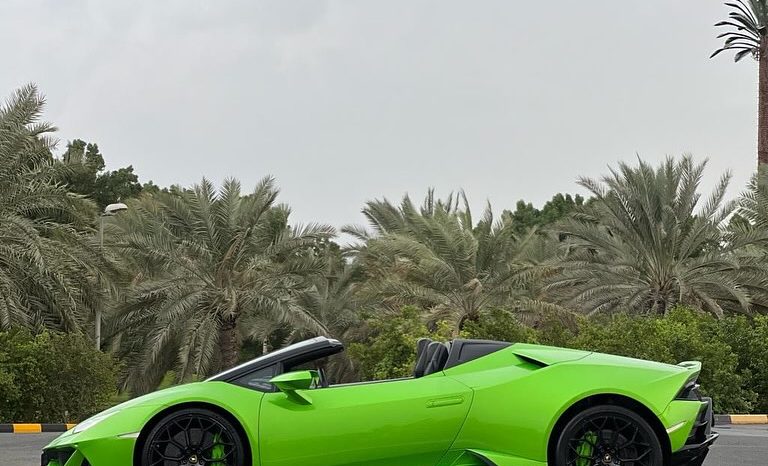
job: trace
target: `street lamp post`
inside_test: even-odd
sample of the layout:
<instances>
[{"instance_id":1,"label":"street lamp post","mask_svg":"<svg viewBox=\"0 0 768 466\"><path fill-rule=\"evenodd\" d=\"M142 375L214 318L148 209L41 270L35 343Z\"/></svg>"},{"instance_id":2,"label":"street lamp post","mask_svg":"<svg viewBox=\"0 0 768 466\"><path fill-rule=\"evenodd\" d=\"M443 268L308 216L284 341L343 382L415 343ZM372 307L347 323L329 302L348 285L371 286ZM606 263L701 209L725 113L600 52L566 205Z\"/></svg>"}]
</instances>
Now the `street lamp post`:
<instances>
[{"instance_id":1,"label":"street lamp post","mask_svg":"<svg viewBox=\"0 0 768 466\"><path fill-rule=\"evenodd\" d=\"M112 216L120 212L128 209L127 205L123 203L116 203L107 205L103 212L100 214L99 243L100 253L103 254L104 232L104 218L108 216ZM98 304L95 314L95 345L97 350L100 350L101 336L102 310L103 301Z\"/></svg>"}]
</instances>

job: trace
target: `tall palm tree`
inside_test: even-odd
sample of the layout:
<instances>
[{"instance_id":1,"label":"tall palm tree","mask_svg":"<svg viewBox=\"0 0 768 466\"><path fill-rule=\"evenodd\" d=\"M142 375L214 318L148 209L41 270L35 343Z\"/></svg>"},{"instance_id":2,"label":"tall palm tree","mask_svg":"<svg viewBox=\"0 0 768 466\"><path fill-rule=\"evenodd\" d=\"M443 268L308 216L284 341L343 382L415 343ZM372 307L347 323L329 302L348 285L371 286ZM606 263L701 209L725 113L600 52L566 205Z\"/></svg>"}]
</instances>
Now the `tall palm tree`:
<instances>
[{"instance_id":1,"label":"tall palm tree","mask_svg":"<svg viewBox=\"0 0 768 466\"><path fill-rule=\"evenodd\" d=\"M363 212L373 230L372 234L359 227L349 227L344 230L363 242L357 250L358 257L369 279L366 284L367 292L379 298L386 307L397 309L406 304L416 304L431 311L435 318L448 318L454 322L456 331L460 330L467 320L477 320L483 312L494 308L516 307L522 310L546 306L530 293L530 283L538 271L537 264L540 258L533 252L541 252L536 246L544 239L533 230L521 236L514 233L512 225L495 219L489 205L480 221L475 224L465 195L450 196L445 200L436 200L431 189L422 207L418 209L407 195L398 207L385 200L368 202Z\"/></svg>"},{"instance_id":2,"label":"tall palm tree","mask_svg":"<svg viewBox=\"0 0 768 466\"><path fill-rule=\"evenodd\" d=\"M346 263L339 257L319 257L325 264L323 272L307 277L307 288L301 293L297 294L297 301L300 307L312 315L313 319L321 324L326 336L342 339L346 339L359 322L357 290L362 278L362 271L357 263ZM314 325L307 326L303 325L286 326L285 322L268 315L254 315L243 322L245 336L250 340L263 343L262 353L266 353L270 348L273 339L278 338L278 345L295 342L318 335L318 327Z\"/></svg>"},{"instance_id":3,"label":"tall palm tree","mask_svg":"<svg viewBox=\"0 0 768 466\"><path fill-rule=\"evenodd\" d=\"M45 101L32 84L18 90L0 109L0 329L15 325L37 328L49 327L71 331L82 331L92 319L95 307L102 301L101 289L113 267L100 254L94 243L91 226L95 212L93 204L81 197L68 193L65 187L58 183L62 176L62 168L53 162L51 152L55 141L49 136L56 128L39 120Z\"/></svg>"},{"instance_id":4,"label":"tall palm tree","mask_svg":"<svg viewBox=\"0 0 768 466\"><path fill-rule=\"evenodd\" d=\"M340 262L332 256L327 258L324 273L313 276L311 280L311 288L302 294L300 302L327 330L326 335L347 342L363 340L366 328L363 324L360 310L363 305L359 295L359 291L363 278L363 270L358 262ZM347 352L331 357L325 368L329 379L337 383L357 380L355 367ZM312 328L298 327L293 331L292 340L295 341L316 335Z\"/></svg>"},{"instance_id":5,"label":"tall palm tree","mask_svg":"<svg viewBox=\"0 0 768 466\"><path fill-rule=\"evenodd\" d=\"M309 286L307 276L322 271L323 263L304 251L333 234L333 228L321 225L294 227L288 225L289 208L275 204L278 192L271 178L264 178L250 195L242 195L239 182L229 178L218 191L207 179L190 190L146 196L132 203L131 210L117 220L114 247L130 260L137 271L135 283L115 312L112 328L127 354L133 354L129 383L138 391L149 389L168 369L175 368L179 379L205 375L222 367L230 367L238 362L244 320L256 315L324 330L322 323L299 304L297 297Z\"/></svg>"},{"instance_id":6,"label":"tall palm tree","mask_svg":"<svg viewBox=\"0 0 768 466\"><path fill-rule=\"evenodd\" d=\"M749 241L728 233L724 224L734 211L735 204L724 200L730 176L725 174L710 195L702 200L699 188L706 162L696 164L689 155L676 161L670 158L656 168L642 161L636 166L622 164L599 181L583 177L578 182L595 196L596 201L559 225L556 231L567 238L563 244L566 252L560 266L562 271L551 278L548 287L564 304L588 313L623 311L645 314L663 314L678 304L695 305L720 316L727 310L748 311L757 296L750 291L763 288L767 275L765 264L738 255Z\"/></svg>"},{"instance_id":7,"label":"tall palm tree","mask_svg":"<svg viewBox=\"0 0 768 466\"><path fill-rule=\"evenodd\" d=\"M719 22L714 26L731 28L717 37L724 39L724 45L713 53L711 58L727 50L735 52L734 58L736 62L747 56L751 56L759 62L758 96L758 164L768 164L768 29L768 0L734 0L725 4L731 8L728 20Z\"/></svg>"},{"instance_id":8,"label":"tall palm tree","mask_svg":"<svg viewBox=\"0 0 768 466\"><path fill-rule=\"evenodd\" d=\"M302 305L328 330L330 336L343 339L359 322L357 290L361 280L362 271L360 266L356 263L334 264L325 269L323 274L316 275L310 279L311 287L301 298ZM300 334L310 329L296 329Z\"/></svg>"}]
</instances>

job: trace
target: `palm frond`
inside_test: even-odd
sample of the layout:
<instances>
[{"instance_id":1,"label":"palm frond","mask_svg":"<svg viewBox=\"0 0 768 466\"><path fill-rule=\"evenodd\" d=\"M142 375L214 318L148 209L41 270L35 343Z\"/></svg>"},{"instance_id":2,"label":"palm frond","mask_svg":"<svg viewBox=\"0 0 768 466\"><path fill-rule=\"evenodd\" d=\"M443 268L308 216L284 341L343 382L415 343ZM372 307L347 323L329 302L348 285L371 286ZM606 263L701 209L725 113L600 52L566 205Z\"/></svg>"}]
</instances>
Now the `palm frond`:
<instances>
[{"instance_id":1,"label":"palm frond","mask_svg":"<svg viewBox=\"0 0 768 466\"><path fill-rule=\"evenodd\" d=\"M724 45L713 52L710 59L726 51L735 51L734 58L736 62L749 55L758 60L760 52L760 43L766 32L766 15L768 11L765 4L765 0L750 0L748 5L741 0L732 1L724 4L730 8L729 19L715 24L716 27L726 27L732 29L716 36L720 39L724 39Z\"/></svg>"}]
</instances>

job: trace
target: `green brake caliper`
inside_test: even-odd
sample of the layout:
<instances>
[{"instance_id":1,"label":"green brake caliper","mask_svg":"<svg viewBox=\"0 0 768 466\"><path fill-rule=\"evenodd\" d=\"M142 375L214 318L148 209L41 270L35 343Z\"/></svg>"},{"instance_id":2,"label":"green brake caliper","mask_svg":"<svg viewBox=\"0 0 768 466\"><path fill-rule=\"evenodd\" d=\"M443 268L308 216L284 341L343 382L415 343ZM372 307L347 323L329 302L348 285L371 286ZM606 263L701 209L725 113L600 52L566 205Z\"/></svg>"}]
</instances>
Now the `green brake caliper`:
<instances>
[{"instance_id":1,"label":"green brake caliper","mask_svg":"<svg viewBox=\"0 0 768 466\"><path fill-rule=\"evenodd\" d=\"M225 446L219 443L221 439L219 434L214 435L214 445L211 449L211 457L214 461L210 466L226 466L224 462L219 460L223 460L225 457Z\"/></svg>"},{"instance_id":2,"label":"green brake caliper","mask_svg":"<svg viewBox=\"0 0 768 466\"><path fill-rule=\"evenodd\" d=\"M582 440L579 444L577 450L579 457L576 462L576 466L591 466L590 459L594 453L594 446L597 442L597 434L593 432L587 432L584 436Z\"/></svg>"}]
</instances>

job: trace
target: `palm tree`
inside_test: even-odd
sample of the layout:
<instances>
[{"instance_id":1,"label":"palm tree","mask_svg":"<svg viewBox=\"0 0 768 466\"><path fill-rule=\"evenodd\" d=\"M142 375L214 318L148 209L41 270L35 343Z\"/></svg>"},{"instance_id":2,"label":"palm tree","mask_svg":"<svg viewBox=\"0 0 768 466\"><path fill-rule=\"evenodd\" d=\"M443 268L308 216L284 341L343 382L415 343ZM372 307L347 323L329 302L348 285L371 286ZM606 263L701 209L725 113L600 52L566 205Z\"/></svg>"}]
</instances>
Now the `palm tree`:
<instances>
[{"instance_id":1,"label":"palm tree","mask_svg":"<svg viewBox=\"0 0 768 466\"><path fill-rule=\"evenodd\" d=\"M96 212L93 204L79 196L68 193L65 187L58 183L62 176L62 166L54 163L51 153L54 143L50 135L56 128L39 120L45 101L33 84L19 89L0 109L0 328L19 325L37 329L48 327L71 331L82 331L92 319L95 308L103 298L100 284L107 283L107 277L115 268L100 255L94 243L91 226Z\"/></svg>"},{"instance_id":2,"label":"palm tree","mask_svg":"<svg viewBox=\"0 0 768 466\"><path fill-rule=\"evenodd\" d=\"M718 23L714 26L731 28L732 29L717 36L724 39L724 45L713 53L711 58L726 50L735 52L734 58L736 62L747 56L751 56L759 62L758 116L758 164L768 164L768 29L768 0L750 0L746 3L742 0L735 0L725 4L730 7L729 19Z\"/></svg>"},{"instance_id":3,"label":"palm tree","mask_svg":"<svg viewBox=\"0 0 768 466\"><path fill-rule=\"evenodd\" d=\"M358 263L345 263L340 256L336 257L319 257L325 264L323 272L307 277L307 288L296 296L300 307L310 313L315 320L321 324L326 336L347 340L350 337L359 322L357 290L362 278L362 270ZM271 345L280 345L295 342L318 335L317 325L286 325L285 321L266 315L254 315L243 321L244 337L254 342L262 342L262 354L269 351Z\"/></svg>"},{"instance_id":4,"label":"palm tree","mask_svg":"<svg viewBox=\"0 0 768 466\"><path fill-rule=\"evenodd\" d=\"M128 212L117 220L114 247L130 260L137 271L134 288L128 292L124 304L118 305L111 326L126 354L133 354L129 382L138 392L150 388L169 368L176 368L178 379L204 376L222 367L230 367L238 362L244 319L262 316L324 331L322 323L298 303L298 296L310 285L306 276L322 271L323 262L304 252L318 240L330 237L334 229L320 225L290 227L287 222L290 211L286 206L275 204L278 193L271 178L264 178L250 195L243 196L237 180L227 179L219 191L207 180L189 190L155 194L134 202Z\"/></svg>"},{"instance_id":5,"label":"palm tree","mask_svg":"<svg viewBox=\"0 0 768 466\"><path fill-rule=\"evenodd\" d=\"M364 305L361 301L359 293L363 278L363 270L359 263L339 261L335 255L326 257L326 267L322 274L311 277L311 287L299 297L301 305L317 319L327 331L326 335L347 342L364 340L366 328L362 321L360 310ZM355 367L347 351L331 358L325 368L329 379L337 383L357 380ZM313 328L299 327L293 330L291 340L296 341L317 335Z\"/></svg>"},{"instance_id":6,"label":"palm tree","mask_svg":"<svg viewBox=\"0 0 768 466\"><path fill-rule=\"evenodd\" d=\"M422 207L418 209L406 195L398 207L385 200L368 202L363 212L373 230L372 234L359 227L347 227L344 231L364 242L357 247L357 255L369 279L366 284L366 294L377 298L388 309L399 310L403 305L415 304L430 310L434 318L449 319L454 322L456 331L462 329L466 320L477 320L482 313L492 309L513 307L522 310L546 306L530 293L532 279L537 275L541 249L536 247L545 239L533 230L523 235L515 235L512 224L495 220L489 205L479 222L475 224L465 195L450 196L445 200L436 200L431 189Z\"/></svg>"},{"instance_id":7,"label":"palm tree","mask_svg":"<svg viewBox=\"0 0 768 466\"><path fill-rule=\"evenodd\" d=\"M304 308L313 315L316 320L322 323L324 328L328 330L330 336L343 339L359 323L358 304L356 293L362 277L361 267L356 262L347 264L334 264L325 269L323 273L312 277L310 281L311 288L301 296L301 301ZM307 336L311 336L311 329L298 328L297 333ZM309 330L309 334L303 333Z\"/></svg>"},{"instance_id":8,"label":"palm tree","mask_svg":"<svg viewBox=\"0 0 768 466\"><path fill-rule=\"evenodd\" d=\"M664 314L677 304L690 304L721 316L727 310L748 311L754 300L763 297L750 292L764 287L767 273L761 262L740 256L739 252L754 239L729 234L724 225L735 209L735 203L724 201L730 175L723 175L714 191L703 200L698 191L706 162L696 164L689 155L676 161L670 158L655 169L641 160L636 168L622 163L599 181L583 177L578 182L595 196L596 201L559 225L556 231L567 238L562 245L566 249L559 273L550 278L548 289L564 304L590 314L620 310L643 314Z\"/></svg>"}]
</instances>

